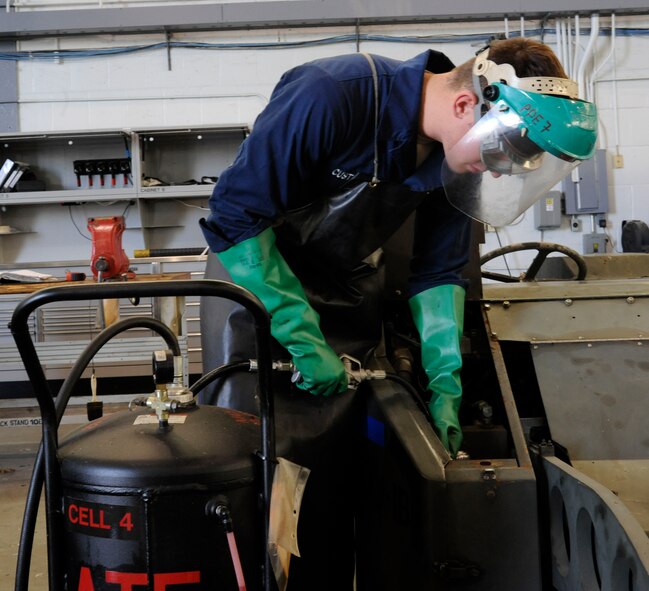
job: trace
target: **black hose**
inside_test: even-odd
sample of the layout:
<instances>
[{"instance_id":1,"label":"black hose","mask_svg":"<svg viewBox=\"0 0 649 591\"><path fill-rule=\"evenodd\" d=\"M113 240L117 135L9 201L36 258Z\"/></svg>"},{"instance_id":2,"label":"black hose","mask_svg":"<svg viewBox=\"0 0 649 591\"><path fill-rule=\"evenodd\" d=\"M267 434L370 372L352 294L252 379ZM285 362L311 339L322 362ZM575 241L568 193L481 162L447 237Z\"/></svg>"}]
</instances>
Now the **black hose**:
<instances>
[{"instance_id":1,"label":"black hose","mask_svg":"<svg viewBox=\"0 0 649 591\"><path fill-rule=\"evenodd\" d=\"M396 382L405 388L410 394L428 420L431 423L431 415L428 406L414 385L397 374L390 373L386 373L386 379Z\"/></svg>"},{"instance_id":2,"label":"black hose","mask_svg":"<svg viewBox=\"0 0 649 591\"><path fill-rule=\"evenodd\" d=\"M221 377L225 377L231 373L238 371L250 371L250 360L246 361L242 361L229 363L218 367L205 374L194 383L189 389L194 395L194 399L198 394L199 392L216 379Z\"/></svg>"},{"instance_id":3,"label":"black hose","mask_svg":"<svg viewBox=\"0 0 649 591\"><path fill-rule=\"evenodd\" d=\"M75 363L60 389L55 404L57 426L59 425L68 403L72 392L81 376L91 361L103 345L120 333L133 328L148 328L158 333L164 340L175 356L181 356L180 347L176 336L169 327L157 319L142 317L133 317L116 322L105 329L88 344ZM28 591L30 570L36 521L44 477L44 452L42 442L37 453L27 495L19 545L17 559L15 586L15 591Z\"/></svg>"},{"instance_id":4,"label":"black hose","mask_svg":"<svg viewBox=\"0 0 649 591\"><path fill-rule=\"evenodd\" d=\"M259 391L262 439L260 459L262 463L262 504L261 508L264 535L260 539L260 552L264 556L263 580L264 590L271 591L271 565L266 546L268 538L272 478L275 465L275 436L273 418L273 403L271 385L272 363L270 355L271 347L270 316L260 300L249 291L231 283L215 280L175 280L171 281L120 282L45 288L21 300L15 308L9 326L40 408L43 434L43 452L45 460L45 494L47 533L48 572L50 591L62 591L64 582L63 565L65 561L62 555L64 534L60 502L62 498L61 468L57 458L57 424L54 398L34 344L28 323L31 313L39 307L56 301L82 301L96 299L113 299L139 297L170 297L190 295L226 298L242 305L254 318L255 335L258 363L257 379Z\"/></svg>"}]
</instances>

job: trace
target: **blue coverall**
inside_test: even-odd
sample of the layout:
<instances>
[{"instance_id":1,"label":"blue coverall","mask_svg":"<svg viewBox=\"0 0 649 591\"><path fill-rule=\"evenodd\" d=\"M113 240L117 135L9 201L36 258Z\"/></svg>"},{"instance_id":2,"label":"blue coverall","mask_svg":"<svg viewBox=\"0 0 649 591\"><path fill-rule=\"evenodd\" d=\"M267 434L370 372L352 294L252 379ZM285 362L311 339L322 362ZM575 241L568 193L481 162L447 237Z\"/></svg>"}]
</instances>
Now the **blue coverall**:
<instances>
[{"instance_id":1,"label":"blue coverall","mask_svg":"<svg viewBox=\"0 0 649 591\"><path fill-rule=\"evenodd\" d=\"M211 251L221 252L272 227L279 228L288 213L373 177L376 138L379 179L426 195L417 208L409 284L410 296L442 284L466 285L459 273L469 257L470 220L448 203L441 189L440 170L444 155L441 144L435 143L429 156L417 167L417 146L422 88L425 69L435 73L447 72L454 66L443 54L429 50L404 62L372 55L378 74L379 118L375 128L374 78L367 59L359 54L320 59L285 72L231 166L221 174L210 200L210 217L201 224ZM284 432L291 443L290 459L313 470L302 509L300 539L302 556L292 568L289 590L351 590L353 574L353 528L350 499L339 493L342 486L352 492L354 473L352 437L359 399L348 395L311 398L280 391L276 395L279 440ZM254 354L254 347L245 340L244 321L221 302L202 311L203 355L205 369ZM219 386L218 397L202 399L250 412L250 386L243 381ZM225 278L218 268L216 257L210 255L207 276ZM344 318L345 330L356 334L356 326ZM324 326L323 331L331 346L331 335ZM320 309L322 324L327 322Z\"/></svg>"},{"instance_id":2,"label":"blue coverall","mask_svg":"<svg viewBox=\"0 0 649 591\"><path fill-rule=\"evenodd\" d=\"M212 252L220 252L278 223L284 213L331 194L360 179L372 177L374 153L374 99L373 78L367 61L360 53L317 60L297 67L285 73L276 87L267 106L257 119L250 135L242 144L234 163L220 175L210 201L211 214L202 227ZM453 65L443 54L429 50L403 62L379 56L372 56L377 68L379 81L378 174L380 180L399 183L414 191L428 193L441 186L440 174L443 152L440 144L435 144L429 157L416 169L416 160L420 102L424 69L438 74L452 69ZM417 211L409 296L441 284L466 285L458 274L467 261L470 221L441 198L439 192L422 203Z\"/></svg>"}]
</instances>

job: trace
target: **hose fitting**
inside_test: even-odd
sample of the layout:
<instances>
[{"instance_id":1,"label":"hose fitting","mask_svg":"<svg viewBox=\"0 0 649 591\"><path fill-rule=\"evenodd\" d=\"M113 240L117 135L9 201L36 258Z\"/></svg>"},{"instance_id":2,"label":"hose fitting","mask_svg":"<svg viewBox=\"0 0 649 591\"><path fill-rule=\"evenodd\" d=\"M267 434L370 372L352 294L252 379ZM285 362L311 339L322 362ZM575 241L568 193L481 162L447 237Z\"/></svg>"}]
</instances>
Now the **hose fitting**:
<instances>
[{"instance_id":1,"label":"hose fitting","mask_svg":"<svg viewBox=\"0 0 649 591\"><path fill-rule=\"evenodd\" d=\"M346 354L342 354L340 358L343 363L348 379L349 388L355 389L359 386L361 382L369 380L382 380L386 379L387 373L383 370L374 370L364 369L358 359Z\"/></svg>"},{"instance_id":2,"label":"hose fitting","mask_svg":"<svg viewBox=\"0 0 649 591\"><path fill-rule=\"evenodd\" d=\"M225 532L229 532L232 531L232 520L228 498L223 495L218 495L207 502L205 506L205 515L209 517L217 517Z\"/></svg>"}]
</instances>

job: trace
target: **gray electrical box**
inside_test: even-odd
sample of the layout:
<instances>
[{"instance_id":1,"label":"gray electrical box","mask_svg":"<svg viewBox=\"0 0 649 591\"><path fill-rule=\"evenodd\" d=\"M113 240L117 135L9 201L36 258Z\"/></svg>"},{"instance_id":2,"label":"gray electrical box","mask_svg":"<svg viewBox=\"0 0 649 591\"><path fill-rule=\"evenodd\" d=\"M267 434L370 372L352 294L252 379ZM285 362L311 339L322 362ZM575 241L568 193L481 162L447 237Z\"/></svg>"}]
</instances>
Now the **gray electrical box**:
<instances>
[{"instance_id":1,"label":"gray electrical box","mask_svg":"<svg viewBox=\"0 0 649 591\"><path fill-rule=\"evenodd\" d=\"M583 235L583 254L603 254L607 252L608 237L603 233L591 233Z\"/></svg>"},{"instance_id":2,"label":"gray electrical box","mask_svg":"<svg viewBox=\"0 0 649 591\"><path fill-rule=\"evenodd\" d=\"M568 215L608 213L608 188L606 150L598 149L592 158L580 164L573 173L564 179L562 184L565 197L565 213Z\"/></svg>"},{"instance_id":3,"label":"gray electrical box","mask_svg":"<svg viewBox=\"0 0 649 591\"><path fill-rule=\"evenodd\" d=\"M534 214L535 228L541 230L559 228L561 224L561 191L550 191L534 204Z\"/></svg>"}]
</instances>

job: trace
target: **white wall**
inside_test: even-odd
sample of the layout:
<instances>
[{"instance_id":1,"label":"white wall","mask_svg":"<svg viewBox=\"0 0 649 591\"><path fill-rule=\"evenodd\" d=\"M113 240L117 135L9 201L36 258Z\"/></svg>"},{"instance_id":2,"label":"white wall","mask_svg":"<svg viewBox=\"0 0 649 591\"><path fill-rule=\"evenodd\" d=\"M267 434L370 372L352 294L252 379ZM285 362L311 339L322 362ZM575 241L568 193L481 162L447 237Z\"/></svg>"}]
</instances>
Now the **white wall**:
<instances>
[{"instance_id":1,"label":"white wall","mask_svg":"<svg viewBox=\"0 0 649 591\"><path fill-rule=\"evenodd\" d=\"M18 76L20 131L36 131L128 127L189 125L252 122L263 107L282 72L295 65L315 58L357 51L355 41L337 44L287 49L171 49L169 70L167 50L162 49L105 57L65 59L57 63L34 60L19 62ZM617 17L616 55L602 67L593 88L601 119L600 146L608 151L610 213L606 230L613 242L612 249L620 251L620 230L622 219L643 219L649 223L649 63L649 35L621 35L620 30L627 28L649 30L649 17ZM172 36L174 41L223 43L301 41L354 33L352 28L288 29L253 32L186 33ZM105 36L77 37L20 42L20 50L88 49L143 45L164 41L163 35ZM539 240L558 242L582 251L582 234L570 231L566 217L560 229L542 233L534 228L531 209L513 225L498 230L502 244ZM503 23L363 27L361 32L400 36L459 34L482 32L496 33L505 31ZM423 51L428 46L415 43L362 42L359 49L404 59ZM477 46L450 41L436 46L458 64L475 54ZM599 65L610 53L612 37L601 35L595 47L594 66ZM530 257L516 256L509 259L510 268L517 269L525 265ZM498 247L498 235L490 231L483 251ZM617 151L624 157L624 168L612 169L612 157ZM582 215L583 231L590 232L590 217ZM601 16L601 28L609 28L611 19ZM554 47L555 37L549 34L544 41ZM583 49L588 40L583 31L579 42ZM589 21L582 17L581 25L584 30L589 28ZM536 28L540 23L527 22L526 29Z\"/></svg>"}]
</instances>

